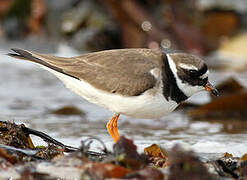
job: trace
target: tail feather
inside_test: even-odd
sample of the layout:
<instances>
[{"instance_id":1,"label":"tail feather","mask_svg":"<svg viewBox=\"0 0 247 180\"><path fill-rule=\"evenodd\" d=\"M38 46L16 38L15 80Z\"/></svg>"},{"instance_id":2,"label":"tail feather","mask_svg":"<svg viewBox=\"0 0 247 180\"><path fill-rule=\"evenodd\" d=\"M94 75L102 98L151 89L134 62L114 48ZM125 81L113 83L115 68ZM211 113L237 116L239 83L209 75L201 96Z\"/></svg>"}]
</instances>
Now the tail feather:
<instances>
[{"instance_id":1,"label":"tail feather","mask_svg":"<svg viewBox=\"0 0 247 180\"><path fill-rule=\"evenodd\" d=\"M50 64L44 60L39 58L38 55L39 54L35 53L33 53L22 49L12 48L11 50L15 52L16 53L10 53L6 54L8 55L15 58L19 59L33 61L31 62L37 63L39 64L47 67L58 72L65 74L74 78L78 79L80 79L76 77L65 72L64 71L62 68L55 66L51 64ZM36 54L37 54L37 56L35 56Z\"/></svg>"},{"instance_id":2,"label":"tail feather","mask_svg":"<svg viewBox=\"0 0 247 180\"><path fill-rule=\"evenodd\" d=\"M10 53L6 54L8 55L15 58L20 59L33 61L39 63L39 61L43 61L39 59L36 57L35 57L29 52L25 50L14 48L10 49L16 53Z\"/></svg>"},{"instance_id":3,"label":"tail feather","mask_svg":"<svg viewBox=\"0 0 247 180\"><path fill-rule=\"evenodd\" d=\"M57 71L59 72L63 72L64 71L60 68L52 65L39 58L34 56L32 53L22 49L12 48L11 50L15 52L16 53L8 53L8 55L15 58L24 60L28 60L42 65Z\"/></svg>"},{"instance_id":4,"label":"tail feather","mask_svg":"<svg viewBox=\"0 0 247 180\"><path fill-rule=\"evenodd\" d=\"M19 59L28 60L26 58L18 54L14 53L9 53L6 55Z\"/></svg>"}]
</instances>

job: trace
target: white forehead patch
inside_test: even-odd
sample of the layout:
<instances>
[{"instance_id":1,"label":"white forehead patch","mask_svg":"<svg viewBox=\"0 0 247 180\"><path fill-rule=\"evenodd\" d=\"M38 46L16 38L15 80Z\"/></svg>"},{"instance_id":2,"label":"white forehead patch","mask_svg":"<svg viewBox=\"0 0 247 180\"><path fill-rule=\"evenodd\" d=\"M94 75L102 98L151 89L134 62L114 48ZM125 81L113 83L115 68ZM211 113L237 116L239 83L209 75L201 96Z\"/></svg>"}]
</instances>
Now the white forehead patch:
<instances>
[{"instance_id":1,"label":"white forehead patch","mask_svg":"<svg viewBox=\"0 0 247 180\"><path fill-rule=\"evenodd\" d=\"M188 70L198 70L198 68L191 64L188 64L180 63L177 65L181 68Z\"/></svg>"},{"instance_id":2,"label":"white forehead patch","mask_svg":"<svg viewBox=\"0 0 247 180\"><path fill-rule=\"evenodd\" d=\"M199 77L200 79L204 79L208 77L209 71L208 69L204 74Z\"/></svg>"}]
</instances>

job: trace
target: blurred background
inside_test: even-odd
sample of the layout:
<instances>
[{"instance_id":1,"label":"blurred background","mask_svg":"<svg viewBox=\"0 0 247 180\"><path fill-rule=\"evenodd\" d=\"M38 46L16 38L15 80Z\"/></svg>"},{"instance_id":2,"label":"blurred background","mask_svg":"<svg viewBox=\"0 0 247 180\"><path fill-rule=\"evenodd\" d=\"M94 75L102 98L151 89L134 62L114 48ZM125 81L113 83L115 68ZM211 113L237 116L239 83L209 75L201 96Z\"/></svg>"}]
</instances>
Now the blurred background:
<instances>
[{"instance_id":1,"label":"blurred background","mask_svg":"<svg viewBox=\"0 0 247 180\"><path fill-rule=\"evenodd\" d=\"M62 56L75 56L83 53L109 49L142 47L149 48L162 48L168 51L179 50L203 56L211 71L210 80L217 86L221 93L220 98L213 98L205 92L197 94L171 114L161 119L155 120L134 119L122 116L119 121L120 135L126 135L135 140L139 148L155 142L169 147L177 143L188 145L198 153L219 153L228 151L237 154L246 153L247 145L245 141L247 129L247 95L246 91L247 81L247 17L247 0L241 0L148 0L0 0L0 98L1 120L12 120L25 124L30 127L43 131L67 144L78 146L82 138L89 135L95 135L102 138L107 143L111 145L112 141L105 129L105 125L112 114L108 111L89 103L70 92L53 76L28 62L24 62L5 56L14 47Z\"/></svg>"},{"instance_id":2,"label":"blurred background","mask_svg":"<svg viewBox=\"0 0 247 180\"><path fill-rule=\"evenodd\" d=\"M43 45L43 51L56 51L59 42L66 42L69 46L81 51L96 51L110 49L132 47L146 47L153 48L161 46L165 48L180 49L202 55L206 55L211 52L218 49L228 39L234 36L244 34L240 33L246 28L246 19L247 3L243 0L232 1L230 0L194 0L183 1L179 0L136 0L132 1L100 0L54 0L50 1L46 0L0 0L0 18L1 22L0 31L0 37L7 41L18 40L27 43L26 47L35 48L39 48ZM32 46L27 44L32 42Z\"/></svg>"}]
</instances>

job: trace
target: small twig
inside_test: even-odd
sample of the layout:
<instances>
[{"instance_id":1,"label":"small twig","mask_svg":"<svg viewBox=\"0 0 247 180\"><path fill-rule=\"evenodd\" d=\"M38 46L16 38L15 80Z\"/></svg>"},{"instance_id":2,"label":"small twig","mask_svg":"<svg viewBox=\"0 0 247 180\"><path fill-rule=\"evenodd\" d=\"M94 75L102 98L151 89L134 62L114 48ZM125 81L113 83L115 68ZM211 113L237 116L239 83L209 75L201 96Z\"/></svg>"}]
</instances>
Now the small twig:
<instances>
[{"instance_id":1,"label":"small twig","mask_svg":"<svg viewBox=\"0 0 247 180\"><path fill-rule=\"evenodd\" d=\"M70 146L65 145L62 143L58 141L46 134L42 132L25 127L22 127L22 130L29 135L31 135L29 134L35 135L41 138L45 141L63 147L65 152L72 152L80 150L80 148L78 148ZM104 148L103 153L93 152L94 151L90 151L89 152L88 147L86 152L83 152L87 155L94 156L102 156L106 155L107 151L106 147L103 142L99 139L95 137L90 137L84 141L84 145L86 141L93 140L93 139L97 140L102 144ZM87 146L89 147L92 142L90 142Z\"/></svg>"},{"instance_id":2,"label":"small twig","mask_svg":"<svg viewBox=\"0 0 247 180\"><path fill-rule=\"evenodd\" d=\"M34 135L39 137L45 141L45 142L54 144L63 148L64 150L64 152L70 152L79 151L83 149L86 151L82 153L85 153L86 155L95 156L105 156L108 152L105 145L101 140L96 137L91 136L91 137L82 142L82 148L78 148L66 145L58 141L46 134L40 131L35 130L30 128L28 128L23 125L20 126L22 130L27 136L30 135ZM102 153L90 151L88 150L90 145L92 142L92 140L96 140L101 143L104 149L103 148ZM6 127L0 127L0 131L8 131L8 128ZM2 123L6 124L8 123L4 121L0 121L0 123ZM87 145L84 143L90 141ZM84 146L86 145L86 147ZM10 145L9 147L11 147ZM23 151L25 151L24 149ZM17 149L18 151L18 148Z\"/></svg>"},{"instance_id":3,"label":"small twig","mask_svg":"<svg viewBox=\"0 0 247 180\"><path fill-rule=\"evenodd\" d=\"M35 130L25 127L22 127L22 129L26 134L31 135L29 134L35 135L43 139L44 141L55 144L56 145L60 146L64 148L65 152L73 152L78 150L80 148L77 148L70 146L65 145L62 143L58 141L46 134L42 132Z\"/></svg>"},{"instance_id":4,"label":"small twig","mask_svg":"<svg viewBox=\"0 0 247 180\"><path fill-rule=\"evenodd\" d=\"M97 140L99 143L100 141L100 143L103 147L102 153L103 151L106 155L108 152L108 151L103 141L100 139L96 137L92 136L89 137L89 138L83 141L83 143L85 143L90 140ZM91 143L90 142L90 144L91 144Z\"/></svg>"},{"instance_id":5,"label":"small twig","mask_svg":"<svg viewBox=\"0 0 247 180\"><path fill-rule=\"evenodd\" d=\"M39 160L43 160L44 159L40 157L35 154L39 151L35 150L25 149L18 148L11 146L0 144L0 148L1 148L7 151L11 151L24 154L24 155L31 156L31 157Z\"/></svg>"}]
</instances>

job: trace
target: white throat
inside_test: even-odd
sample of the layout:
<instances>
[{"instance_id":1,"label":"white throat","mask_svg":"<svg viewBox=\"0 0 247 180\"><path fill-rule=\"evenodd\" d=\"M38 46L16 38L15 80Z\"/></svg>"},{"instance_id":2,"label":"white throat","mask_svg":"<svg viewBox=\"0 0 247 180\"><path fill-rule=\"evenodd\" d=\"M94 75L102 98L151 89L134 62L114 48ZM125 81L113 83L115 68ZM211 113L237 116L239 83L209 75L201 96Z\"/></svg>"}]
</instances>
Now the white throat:
<instances>
[{"instance_id":1,"label":"white throat","mask_svg":"<svg viewBox=\"0 0 247 180\"><path fill-rule=\"evenodd\" d=\"M176 65L169 54L167 54L168 62L171 70L175 78L178 88L188 97L189 97L198 92L204 90L204 87L200 86L193 86L185 82L182 82L182 81L179 77L178 78Z\"/></svg>"}]
</instances>

